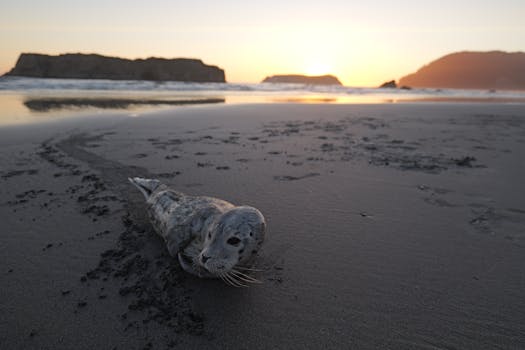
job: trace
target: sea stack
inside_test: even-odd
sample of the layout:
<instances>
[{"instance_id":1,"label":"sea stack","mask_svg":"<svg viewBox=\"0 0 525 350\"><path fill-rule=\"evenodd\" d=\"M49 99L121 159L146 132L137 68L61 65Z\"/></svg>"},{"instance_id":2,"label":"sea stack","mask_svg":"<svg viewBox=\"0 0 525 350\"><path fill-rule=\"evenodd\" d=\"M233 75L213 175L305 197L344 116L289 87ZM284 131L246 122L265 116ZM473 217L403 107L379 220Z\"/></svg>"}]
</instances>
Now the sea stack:
<instances>
[{"instance_id":1,"label":"sea stack","mask_svg":"<svg viewBox=\"0 0 525 350\"><path fill-rule=\"evenodd\" d=\"M396 84L395 80L390 80L392 81L388 81L380 85L379 88L395 88L393 89L397 88L397 84Z\"/></svg>"},{"instance_id":2,"label":"sea stack","mask_svg":"<svg viewBox=\"0 0 525 350\"><path fill-rule=\"evenodd\" d=\"M41 54L21 53L14 68L5 75L10 76L45 78L90 79L132 80L172 81L195 82L225 82L224 70L217 67L204 64L201 60L182 58L169 59L152 57L145 59L138 59L132 60L95 54L65 54L54 56Z\"/></svg>"}]
</instances>

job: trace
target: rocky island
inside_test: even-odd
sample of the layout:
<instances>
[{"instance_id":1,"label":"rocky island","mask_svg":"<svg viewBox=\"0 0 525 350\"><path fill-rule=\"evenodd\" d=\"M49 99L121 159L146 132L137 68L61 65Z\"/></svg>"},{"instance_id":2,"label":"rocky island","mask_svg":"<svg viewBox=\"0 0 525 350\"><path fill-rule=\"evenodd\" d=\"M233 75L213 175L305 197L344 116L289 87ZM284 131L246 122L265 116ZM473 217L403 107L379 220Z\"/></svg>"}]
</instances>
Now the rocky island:
<instances>
[{"instance_id":1,"label":"rocky island","mask_svg":"<svg viewBox=\"0 0 525 350\"><path fill-rule=\"evenodd\" d=\"M16 76L46 78L97 79L122 80L182 81L187 82L225 82L225 71L217 67L204 64L201 60L183 58L169 59L152 57L145 59L138 59L132 60L95 54L64 54L56 56L28 53L21 53L14 68L5 75L10 76Z\"/></svg>"},{"instance_id":2,"label":"rocky island","mask_svg":"<svg viewBox=\"0 0 525 350\"><path fill-rule=\"evenodd\" d=\"M424 66L416 72L400 79L399 85L406 85L414 87L449 88L468 89L493 89L516 90L525 90L525 53L521 52L512 53L499 51L491 51L489 52L463 52L453 53L442 57Z\"/></svg>"},{"instance_id":3,"label":"rocky island","mask_svg":"<svg viewBox=\"0 0 525 350\"><path fill-rule=\"evenodd\" d=\"M262 82L265 83L283 83L300 84L323 85L342 85L338 78L334 76L330 75L316 76L294 75L273 75L265 78Z\"/></svg>"},{"instance_id":4,"label":"rocky island","mask_svg":"<svg viewBox=\"0 0 525 350\"><path fill-rule=\"evenodd\" d=\"M386 88L393 89L398 88L397 84L396 84L395 80L390 80L392 81L388 81L380 85L379 88Z\"/></svg>"},{"instance_id":5,"label":"rocky island","mask_svg":"<svg viewBox=\"0 0 525 350\"><path fill-rule=\"evenodd\" d=\"M393 80L385 82L378 87L378 88L383 89L396 89L409 90L413 89L411 87L404 85L398 86L395 80Z\"/></svg>"}]
</instances>

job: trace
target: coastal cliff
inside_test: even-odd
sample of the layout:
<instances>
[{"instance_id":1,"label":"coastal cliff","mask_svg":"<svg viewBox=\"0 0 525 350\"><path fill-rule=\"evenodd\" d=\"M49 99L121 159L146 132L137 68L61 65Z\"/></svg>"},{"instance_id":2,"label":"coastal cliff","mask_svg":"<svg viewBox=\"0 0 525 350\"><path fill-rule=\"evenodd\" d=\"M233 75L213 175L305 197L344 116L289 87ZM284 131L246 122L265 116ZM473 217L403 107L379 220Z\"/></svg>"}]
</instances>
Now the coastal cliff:
<instances>
[{"instance_id":1,"label":"coastal cliff","mask_svg":"<svg viewBox=\"0 0 525 350\"><path fill-rule=\"evenodd\" d=\"M330 75L316 76L294 75L273 75L265 78L262 82L265 83L288 83L301 84L324 85L342 85L340 81L334 76Z\"/></svg>"},{"instance_id":2,"label":"coastal cliff","mask_svg":"<svg viewBox=\"0 0 525 350\"><path fill-rule=\"evenodd\" d=\"M511 53L497 51L489 52L463 52L453 53L442 57L424 66L416 72L400 79L399 84L414 87L449 88L468 89L492 89L525 90L525 53L521 52Z\"/></svg>"},{"instance_id":3,"label":"coastal cliff","mask_svg":"<svg viewBox=\"0 0 525 350\"><path fill-rule=\"evenodd\" d=\"M47 78L98 79L121 80L181 81L188 82L225 82L225 75L223 70L217 67L204 64L201 60L181 58L171 59L153 58L131 60L94 54L65 54L54 56L41 54L21 53L14 68L5 75L10 76L17 76Z\"/></svg>"}]
</instances>

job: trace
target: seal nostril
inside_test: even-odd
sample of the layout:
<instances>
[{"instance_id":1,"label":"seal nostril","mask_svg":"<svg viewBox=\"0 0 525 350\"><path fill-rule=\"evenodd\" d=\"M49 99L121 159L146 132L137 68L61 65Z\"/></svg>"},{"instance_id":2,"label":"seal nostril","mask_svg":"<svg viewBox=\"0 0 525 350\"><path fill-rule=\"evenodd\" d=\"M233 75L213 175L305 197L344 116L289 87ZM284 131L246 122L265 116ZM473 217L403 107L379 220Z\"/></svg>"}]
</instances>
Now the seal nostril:
<instances>
[{"instance_id":1,"label":"seal nostril","mask_svg":"<svg viewBox=\"0 0 525 350\"><path fill-rule=\"evenodd\" d=\"M201 256L202 263L206 263L206 261L207 261L211 258L204 255Z\"/></svg>"},{"instance_id":2,"label":"seal nostril","mask_svg":"<svg viewBox=\"0 0 525 350\"><path fill-rule=\"evenodd\" d=\"M228 244L236 246L242 241L237 237L232 237L227 240L227 241Z\"/></svg>"}]
</instances>

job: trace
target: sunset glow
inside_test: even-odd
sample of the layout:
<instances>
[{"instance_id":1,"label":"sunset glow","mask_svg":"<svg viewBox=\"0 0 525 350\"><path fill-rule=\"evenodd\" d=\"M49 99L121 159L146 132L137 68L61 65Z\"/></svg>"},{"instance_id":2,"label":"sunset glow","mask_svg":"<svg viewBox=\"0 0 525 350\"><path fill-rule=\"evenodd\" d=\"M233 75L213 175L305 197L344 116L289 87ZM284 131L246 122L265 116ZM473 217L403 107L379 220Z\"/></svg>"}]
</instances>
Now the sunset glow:
<instances>
[{"instance_id":1,"label":"sunset glow","mask_svg":"<svg viewBox=\"0 0 525 350\"><path fill-rule=\"evenodd\" d=\"M128 58L165 57L182 57L201 58L204 62L225 68L227 80L231 82L260 82L266 75L281 74L336 75L345 85L360 86L376 86L386 80L396 79L447 53L464 50L494 50L519 51L524 49L525 28L522 23L522 15L525 11L525 2L514 0L500 2L480 1L473 7L468 1L451 1L415 3L410 1L387 2L381 1L373 6L338 0L300 3L293 1L284 3L271 0L260 6L234 0L219 2L204 1L197 4L183 4L166 0L152 0L146 7L143 2L118 0L110 2L95 0L81 5L64 0L36 1L5 0L0 13L0 74L12 68L20 52L33 52L55 54L71 52L94 53Z\"/></svg>"},{"instance_id":2,"label":"sunset glow","mask_svg":"<svg viewBox=\"0 0 525 350\"><path fill-rule=\"evenodd\" d=\"M307 66L305 70L305 74L308 75L316 76L330 74L332 69L328 64L319 62L318 63L314 63Z\"/></svg>"}]
</instances>

